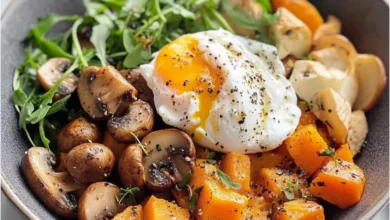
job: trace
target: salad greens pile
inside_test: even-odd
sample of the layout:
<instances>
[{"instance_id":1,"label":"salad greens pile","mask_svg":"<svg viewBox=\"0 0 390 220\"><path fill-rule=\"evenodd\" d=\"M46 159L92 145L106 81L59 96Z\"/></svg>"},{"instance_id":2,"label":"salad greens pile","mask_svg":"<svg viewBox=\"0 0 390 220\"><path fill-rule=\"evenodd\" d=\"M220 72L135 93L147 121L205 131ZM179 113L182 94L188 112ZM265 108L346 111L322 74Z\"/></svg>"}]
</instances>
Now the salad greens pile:
<instances>
[{"instance_id":1,"label":"salad greens pile","mask_svg":"<svg viewBox=\"0 0 390 220\"><path fill-rule=\"evenodd\" d=\"M19 127L24 130L31 145L36 146L42 145L48 148L55 146L56 134L68 121L83 114L82 110L76 96L69 95L57 101L52 101L62 81L72 72L77 75L87 66L114 65L117 69L134 68L150 61L153 53L171 41L184 34L207 30L223 28L234 33L232 28L222 15L221 10L238 26L257 31L254 39L272 44L272 36L269 32L269 28L278 18L278 14L272 14L269 0L257 0L263 10L261 18L253 18L240 8L232 5L230 0L83 0L86 11L84 15L65 16L56 14L50 14L39 20L37 24L31 28L27 38L28 45L25 50L26 58L25 62L15 70L13 85L14 90L13 99L15 107L19 114ZM37 80L37 71L49 58L62 57L72 60L72 64L49 91L44 91ZM50 30L59 22L67 22L72 26L63 33L53 38L46 37Z\"/></svg>"}]
</instances>

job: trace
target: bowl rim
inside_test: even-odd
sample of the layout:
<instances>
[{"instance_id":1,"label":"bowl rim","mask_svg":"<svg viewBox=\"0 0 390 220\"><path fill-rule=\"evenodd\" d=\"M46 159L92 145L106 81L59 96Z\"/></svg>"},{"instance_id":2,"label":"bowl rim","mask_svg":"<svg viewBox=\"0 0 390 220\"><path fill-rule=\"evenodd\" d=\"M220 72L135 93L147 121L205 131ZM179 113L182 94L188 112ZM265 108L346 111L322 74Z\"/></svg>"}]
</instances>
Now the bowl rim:
<instances>
[{"instance_id":1,"label":"bowl rim","mask_svg":"<svg viewBox=\"0 0 390 220\"><path fill-rule=\"evenodd\" d=\"M0 181L2 191L11 201L19 210L21 213L25 215L28 219L39 220L39 217L36 216L19 198L11 188L9 184L8 184L3 176L2 171L0 175L1 181L1 183ZM388 188L386 193L385 191L378 199L371 209L370 209L359 218L361 219L371 219L378 213L385 208L388 203L389 205L389 190ZM1 14L1 20L9 14L8 11L13 11L9 9L14 6L15 6L18 1L10 1ZM390 0L381 0L388 6L386 7L390 7Z\"/></svg>"}]
</instances>

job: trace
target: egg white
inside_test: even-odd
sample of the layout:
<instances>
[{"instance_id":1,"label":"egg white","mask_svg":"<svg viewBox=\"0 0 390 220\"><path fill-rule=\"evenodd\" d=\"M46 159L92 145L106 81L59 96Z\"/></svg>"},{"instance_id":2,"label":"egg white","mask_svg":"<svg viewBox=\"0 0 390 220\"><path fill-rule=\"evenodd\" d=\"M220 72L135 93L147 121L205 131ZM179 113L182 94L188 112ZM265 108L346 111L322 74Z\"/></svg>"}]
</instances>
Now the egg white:
<instances>
[{"instance_id":1,"label":"egg white","mask_svg":"<svg viewBox=\"0 0 390 220\"><path fill-rule=\"evenodd\" d=\"M221 68L224 75L224 82L218 95L211 108L204 128L199 125L201 119L192 117L199 109L199 99L195 92L185 92L181 94L176 94L163 82L159 78L155 68L156 58L150 63L141 66L141 72L154 94L154 99L157 112L167 124L181 129L190 133L195 131L196 135L195 142L210 149L221 152L255 153L272 150L281 144L297 127L301 113L297 105L297 97L290 83L284 76L284 67L277 55L276 47L234 35L224 30L215 30L189 34L198 40L198 49L205 52L202 58L215 68Z\"/></svg>"}]
</instances>

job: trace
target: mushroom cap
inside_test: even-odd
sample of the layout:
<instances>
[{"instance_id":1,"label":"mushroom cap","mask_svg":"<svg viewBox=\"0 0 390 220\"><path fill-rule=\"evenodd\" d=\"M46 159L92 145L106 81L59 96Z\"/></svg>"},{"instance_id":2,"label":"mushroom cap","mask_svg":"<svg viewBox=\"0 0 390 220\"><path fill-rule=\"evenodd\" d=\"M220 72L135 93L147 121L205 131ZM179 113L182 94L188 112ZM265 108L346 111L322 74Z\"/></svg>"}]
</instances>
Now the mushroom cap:
<instances>
[{"instance_id":1,"label":"mushroom cap","mask_svg":"<svg viewBox=\"0 0 390 220\"><path fill-rule=\"evenodd\" d=\"M79 220L95 220L110 219L114 217L118 213L122 212L126 206L122 205L119 205L116 198L120 198L120 189L115 185L108 182L99 182L92 184L88 187L79 200L78 205L78 216Z\"/></svg>"},{"instance_id":2,"label":"mushroom cap","mask_svg":"<svg viewBox=\"0 0 390 220\"><path fill-rule=\"evenodd\" d=\"M133 134L137 135L137 137L142 138L152 131L154 123L154 115L152 107L146 102L138 100L130 104L128 108L127 114L121 117L112 117L108 120L107 125L108 130L114 139L120 142L134 142L135 140Z\"/></svg>"},{"instance_id":3,"label":"mushroom cap","mask_svg":"<svg viewBox=\"0 0 390 220\"><path fill-rule=\"evenodd\" d=\"M124 69L119 71L122 76L130 83L135 87L138 92L138 98L143 101L149 103L154 109L154 99L153 92L148 86L146 80L142 77L140 69Z\"/></svg>"},{"instance_id":4,"label":"mushroom cap","mask_svg":"<svg viewBox=\"0 0 390 220\"><path fill-rule=\"evenodd\" d=\"M194 144L191 138L185 133L176 129L165 129L152 132L145 137L142 142L146 147L148 154L143 157L143 162L145 173L145 181L147 187L156 192L162 192L173 187L178 183L183 181L186 174L192 171L196 154Z\"/></svg>"},{"instance_id":5,"label":"mushroom cap","mask_svg":"<svg viewBox=\"0 0 390 220\"><path fill-rule=\"evenodd\" d=\"M138 92L113 66L107 66L99 67L91 66L83 70L78 85L78 94L81 105L86 112L92 119L97 120L107 119L111 115L115 114L118 109L122 104L136 99Z\"/></svg>"},{"instance_id":6,"label":"mushroom cap","mask_svg":"<svg viewBox=\"0 0 390 220\"><path fill-rule=\"evenodd\" d=\"M118 165L118 170L121 181L124 186L128 186L139 187L140 189L144 188L145 182L145 174L143 162L143 152L139 144L132 144L125 149L122 154L119 160Z\"/></svg>"},{"instance_id":7,"label":"mushroom cap","mask_svg":"<svg viewBox=\"0 0 390 220\"><path fill-rule=\"evenodd\" d=\"M63 128L61 130L58 134L57 139L57 145L61 152L67 153L73 148L83 143L94 142L100 142L102 136L97 124L91 121L84 117L80 117L75 119L70 122Z\"/></svg>"},{"instance_id":8,"label":"mushroom cap","mask_svg":"<svg viewBox=\"0 0 390 220\"><path fill-rule=\"evenodd\" d=\"M114 166L115 157L112 151L107 147L101 144L95 143L84 143L72 149L66 156L65 161L65 165L67 170L70 174L77 182L82 183L88 184L104 180L107 177L111 175L111 172Z\"/></svg>"},{"instance_id":9,"label":"mushroom cap","mask_svg":"<svg viewBox=\"0 0 390 220\"><path fill-rule=\"evenodd\" d=\"M352 57L345 49L338 47L329 47L311 52L311 56L317 61L321 63L326 66L336 68L348 74L354 74L355 70L355 57Z\"/></svg>"},{"instance_id":10,"label":"mushroom cap","mask_svg":"<svg viewBox=\"0 0 390 220\"><path fill-rule=\"evenodd\" d=\"M338 144L345 144L347 140L349 125L351 118L351 105L333 90L328 87L317 94L311 102L313 112L319 120L320 120L325 124L330 135L334 141Z\"/></svg>"},{"instance_id":11,"label":"mushroom cap","mask_svg":"<svg viewBox=\"0 0 390 220\"><path fill-rule=\"evenodd\" d=\"M368 132L368 123L364 112L360 110L359 110L352 112L351 119L349 124L349 128L348 133L347 142L351 151L353 156L356 156L357 153L359 153L363 145L363 144Z\"/></svg>"},{"instance_id":12,"label":"mushroom cap","mask_svg":"<svg viewBox=\"0 0 390 220\"><path fill-rule=\"evenodd\" d=\"M50 90L54 85L57 81L71 65L71 61L66 58L52 58L47 60L44 64L39 67L37 74L37 78L41 85L45 90ZM79 78L75 74L71 73L67 78L63 80L59 86L57 94L61 97L71 94L76 90Z\"/></svg>"},{"instance_id":13,"label":"mushroom cap","mask_svg":"<svg viewBox=\"0 0 390 220\"><path fill-rule=\"evenodd\" d=\"M288 56L288 55L292 55L298 58L302 58L308 54L311 48L312 40L312 34L310 28L293 14L285 8L281 7L277 11L280 15L279 19L274 28L275 37L279 58L282 59Z\"/></svg>"},{"instance_id":14,"label":"mushroom cap","mask_svg":"<svg viewBox=\"0 0 390 220\"><path fill-rule=\"evenodd\" d=\"M342 25L340 21L337 17L330 15L327 17L327 21L318 27L318 28L314 34L313 40L315 41L319 39L321 37L327 35L333 35L340 34Z\"/></svg>"},{"instance_id":15,"label":"mushroom cap","mask_svg":"<svg viewBox=\"0 0 390 220\"><path fill-rule=\"evenodd\" d=\"M30 188L47 207L55 213L64 217L76 217L77 205L75 197L68 193L78 190L84 186L75 182L72 177L66 172L55 173L52 166L55 164L55 155L47 149L42 147L32 147L27 151L22 160L21 167L24 175Z\"/></svg>"},{"instance_id":16,"label":"mushroom cap","mask_svg":"<svg viewBox=\"0 0 390 220\"><path fill-rule=\"evenodd\" d=\"M335 68L330 67L326 67L320 63L316 61L300 60L295 62L293 70L291 75L289 79L298 96L306 102L310 102L313 98L315 94L326 88L331 88L339 94L350 103L354 102L356 98L358 90L358 86L357 81L354 75L350 75Z\"/></svg>"},{"instance_id":17,"label":"mushroom cap","mask_svg":"<svg viewBox=\"0 0 390 220\"><path fill-rule=\"evenodd\" d=\"M370 110L379 100L386 86L387 80L386 72L383 64L381 60L377 56L368 54L358 54L356 61L356 75L358 82L359 86L359 90L356 101L353 105L353 109L360 109L364 111Z\"/></svg>"}]
</instances>

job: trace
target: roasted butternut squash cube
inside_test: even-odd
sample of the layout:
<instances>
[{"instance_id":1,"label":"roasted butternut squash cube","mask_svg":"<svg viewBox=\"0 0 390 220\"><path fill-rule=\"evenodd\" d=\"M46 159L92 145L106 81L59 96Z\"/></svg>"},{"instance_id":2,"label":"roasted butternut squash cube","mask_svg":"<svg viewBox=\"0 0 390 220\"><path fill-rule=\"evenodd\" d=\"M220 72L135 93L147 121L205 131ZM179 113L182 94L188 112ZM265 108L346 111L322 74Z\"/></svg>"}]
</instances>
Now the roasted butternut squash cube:
<instances>
[{"instance_id":1,"label":"roasted butternut squash cube","mask_svg":"<svg viewBox=\"0 0 390 220\"><path fill-rule=\"evenodd\" d=\"M248 201L247 197L240 194L231 188L227 188L215 181L210 180L206 181L198 198L197 204L196 208L194 212L198 220L221 219L238 220L242 220L244 216L243 212L246 206Z\"/></svg>"},{"instance_id":2,"label":"roasted butternut squash cube","mask_svg":"<svg viewBox=\"0 0 390 220\"><path fill-rule=\"evenodd\" d=\"M351 150L350 149L348 144L343 144L337 149L335 153L335 157L336 159L340 159L348 162L353 163L353 155Z\"/></svg>"},{"instance_id":3,"label":"roasted butternut squash cube","mask_svg":"<svg viewBox=\"0 0 390 220\"><path fill-rule=\"evenodd\" d=\"M356 165L352 163L346 161L340 160L335 161L330 161L318 172L310 185L309 189L312 194L320 198L341 208L341 209L345 209L354 205L360 201L365 185L366 179L362 170Z\"/></svg>"},{"instance_id":4,"label":"roasted butternut squash cube","mask_svg":"<svg viewBox=\"0 0 390 220\"><path fill-rule=\"evenodd\" d=\"M264 152L266 153L251 154L249 155L250 159L251 171L251 180L254 181L258 180L259 169L263 168L276 167L282 164L285 160L285 156L279 153L271 152Z\"/></svg>"},{"instance_id":5,"label":"roasted butternut squash cube","mask_svg":"<svg viewBox=\"0 0 390 220\"><path fill-rule=\"evenodd\" d=\"M287 201L292 198L287 198L286 194L293 194L293 198L300 198L304 196L309 196L307 181L303 178L299 177L296 173L292 173L291 171L278 168L264 168L260 169L259 174L259 180L257 183L257 187L267 201L272 202L277 201L281 199Z\"/></svg>"},{"instance_id":6,"label":"roasted butternut squash cube","mask_svg":"<svg viewBox=\"0 0 390 220\"><path fill-rule=\"evenodd\" d=\"M319 156L320 152L327 149L328 146L316 129L313 125L308 125L296 131L289 137L285 141L288 150L296 165L302 169L308 175L312 174L321 167L324 162L327 158L323 156Z\"/></svg>"},{"instance_id":7,"label":"roasted butternut squash cube","mask_svg":"<svg viewBox=\"0 0 390 220\"><path fill-rule=\"evenodd\" d=\"M316 125L318 126L316 127L318 132L323 139L327 144L329 146L331 146L332 138L331 138L327 129L326 125L322 124L318 124L320 125Z\"/></svg>"},{"instance_id":8,"label":"roasted butternut squash cube","mask_svg":"<svg viewBox=\"0 0 390 220\"><path fill-rule=\"evenodd\" d=\"M225 173L231 178L232 182L241 184L241 188L237 191L243 194L245 194L249 192L250 188L250 182L251 164L249 156L233 152L229 153L225 154L223 158L222 159L221 166L221 170Z\"/></svg>"},{"instance_id":9,"label":"roasted butternut squash cube","mask_svg":"<svg viewBox=\"0 0 390 220\"><path fill-rule=\"evenodd\" d=\"M159 199L152 195L146 203L143 209L143 219L146 220L154 220L169 219L184 220L188 220L190 217L189 211L186 209L182 208L175 204L167 201L163 199Z\"/></svg>"},{"instance_id":10,"label":"roasted butternut squash cube","mask_svg":"<svg viewBox=\"0 0 390 220\"><path fill-rule=\"evenodd\" d=\"M190 186L194 189L196 189L205 185L208 180L219 182L219 178L216 171L217 171L217 167L214 165L209 163L204 159L198 159L195 161L195 165L193 170L192 177L190 184Z\"/></svg>"},{"instance_id":11,"label":"roasted butternut squash cube","mask_svg":"<svg viewBox=\"0 0 390 220\"><path fill-rule=\"evenodd\" d=\"M143 216L142 207L141 205L136 205L138 206L131 206L127 207L124 211L116 215L115 216L112 220L143 220Z\"/></svg>"},{"instance_id":12,"label":"roasted butternut squash cube","mask_svg":"<svg viewBox=\"0 0 390 220\"><path fill-rule=\"evenodd\" d=\"M272 216L272 220L323 220L325 219L323 207L315 202L311 201L306 201L302 199L298 199L300 200L295 200L286 202L278 206L274 212Z\"/></svg>"},{"instance_id":13,"label":"roasted butternut squash cube","mask_svg":"<svg viewBox=\"0 0 390 220\"><path fill-rule=\"evenodd\" d=\"M244 210L244 220L267 220L268 218L269 211L270 207L270 203L265 201L265 199L256 195L251 195L248 200L248 204Z\"/></svg>"}]
</instances>

